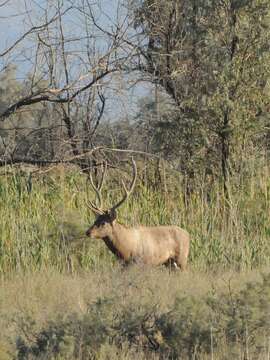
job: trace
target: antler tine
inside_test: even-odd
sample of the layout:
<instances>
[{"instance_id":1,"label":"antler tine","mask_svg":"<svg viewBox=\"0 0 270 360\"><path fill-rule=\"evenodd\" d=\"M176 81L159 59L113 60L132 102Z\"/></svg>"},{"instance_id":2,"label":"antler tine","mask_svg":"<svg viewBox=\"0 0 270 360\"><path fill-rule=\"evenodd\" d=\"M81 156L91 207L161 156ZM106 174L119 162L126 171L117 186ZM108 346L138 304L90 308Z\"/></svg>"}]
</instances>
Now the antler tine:
<instances>
[{"instance_id":1,"label":"antler tine","mask_svg":"<svg viewBox=\"0 0 270 360\"><path fill-rule=\"evenodd\" d=\"M89 200L88 199L88 203L86 203L86 206L92 211L97 214L101 214L99 215L103 214L103 213L102 209L98 208L94 203Z\"/></svg>"},{"instance_id":2,"label":"antler tine","mask_svg":"<svg viewBox=\"0 0 270 360\"><path fill-rule=\"evenodd\" d=\"M101 194L101 190L104 182L105 175L107 168L107 162L104 162L104 168L102 172L102 177L100 182L96 187L95 185L90 171L89 176L90 183L97 196L99 204L99 206L94 205L90 200L89 203L89 207L93 210L97 212L102 213L102 207L103 203Z\"/></svg>"},{"instance_id":3,"label":"antler tine","mask_svg":"<svg viewBox=\"0 0 270 360\"><path fill-rule=\"evenodd\" d=\"M111 210L115 210L120 206L123 204L133 191L134 189L137 177L137 168L136 163L132 156L132 161L133 173L133 177L129 190L127 188L123 180L122 179L122 183L124 190L125 193L122 199L115 205L111 208Z\"/></svg>"}]
</instances>

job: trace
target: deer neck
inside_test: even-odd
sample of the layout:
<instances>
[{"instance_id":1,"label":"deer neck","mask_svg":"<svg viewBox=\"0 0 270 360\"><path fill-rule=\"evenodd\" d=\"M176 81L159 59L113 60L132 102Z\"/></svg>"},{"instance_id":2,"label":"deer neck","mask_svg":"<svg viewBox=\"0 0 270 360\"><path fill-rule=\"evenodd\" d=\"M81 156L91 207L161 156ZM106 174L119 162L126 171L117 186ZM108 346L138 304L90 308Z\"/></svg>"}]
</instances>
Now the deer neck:
<instances>
[{"instance_id":1,"label":"deer neck","mask_svg":"<svg viewBox=\"0 0 270 360\"><path fill-rule=\"evenodd\" d=\"M130 251L128 242L128 238L126 235L127 228L122 225L118 223L116 223L112 225L112 234L109 236L104 237L103 240L110 251L116 255L117 257L122 259L126 261L129 259L130 255Z\"/></svg>"},{"instance_id":2,"label":"deer neck","mask_svg":"<svg viewBox=\"0 0 270 360\"><path fill-rule=\"evenodd\" d=\"M106 245L111 252L119 258L121 259L125 259L124 258L122 254L114 244L110 237L107 236L103 238L103 240Z\"/></svg>"}]
</instances>

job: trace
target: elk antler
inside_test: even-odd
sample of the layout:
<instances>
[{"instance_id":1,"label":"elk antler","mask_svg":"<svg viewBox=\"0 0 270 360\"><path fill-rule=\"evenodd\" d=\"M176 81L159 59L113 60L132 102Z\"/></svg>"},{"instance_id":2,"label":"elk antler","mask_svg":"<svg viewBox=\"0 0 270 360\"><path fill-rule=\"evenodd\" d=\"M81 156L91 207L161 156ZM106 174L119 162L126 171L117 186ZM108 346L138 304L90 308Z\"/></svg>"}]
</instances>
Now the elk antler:
<instances>
[{"instance_id":1,"label":"elk antler","mask_svg":"<svg viewBox=\"0 0 270 360\"><path fill-rule=\"evenodd\" d=\"M102 208L103 203L101 194L101 190L103 185L105 176L107 169L107 162L104 162L104 166L103 168L102 175L100 183L96 186L95 185L90 171L89 176L90 183L93 189L97 196L99 204L97 205L92 202L89 200L87 205L91 210L100 215L104 213L104 211Z\"/></svg>"},{"instance_id":2,"label":"elk antler","mask_svg":"<svg viewBox=\"0 0 270 360\"><path fill-rule=\"evenodd\" d=\"M137 168L136 163L132 157L133 176L133 177L129 190L127 188L123 180L122 179L122 183L124 190L125 193L122 199L115 205L110 209L110 211L114 211L115 210L125 202L126 200L130 195L134 189L137 176Z\"/></svg>"}]
</instances>

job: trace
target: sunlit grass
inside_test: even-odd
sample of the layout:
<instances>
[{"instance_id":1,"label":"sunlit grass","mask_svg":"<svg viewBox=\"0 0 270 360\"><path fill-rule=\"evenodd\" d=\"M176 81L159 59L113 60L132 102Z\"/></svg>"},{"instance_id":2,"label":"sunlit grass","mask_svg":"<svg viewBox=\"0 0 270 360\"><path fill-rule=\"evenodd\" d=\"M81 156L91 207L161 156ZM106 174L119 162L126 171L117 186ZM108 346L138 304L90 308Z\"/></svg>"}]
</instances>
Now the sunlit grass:
<instances>
[{"instance_id":1,"label":"sunlit grass","mask_svg":"<svg viewBox=\"0 0 270 360\"><path fill-rule=\"evenodd\" d=\"M187 229L191 235L190 266L194 268L214 269L218 267L237 269L259 267L269 264L270 254L270 213L269 196L270 188L268 170L263 168L261 173L256 172L240 185L235 178L229 185L229 199L225 199L222 186L217 182L210 187L200 181L192 193L187 197L182 184L174 175L170 175L166 193L145 187L139 177L135 191L119 211L119 221L130 226L141 225L175 224ZM34 270L51 267L61 271L70 269L70 262L83 269L88 269L115 263L115 258L109 252L102 242L85 238L84 234L87 227L94 219L86 205L87 198L95 196L91 192L84 176L76 170L64 171L34 177L29 183L29 177L15 172L11 175L2 175L0 179L0 272L4 274L16 271ZM115 181L107 181L103 197L108 207L121 197L121 186L114 173Z\"/></svg>"}]
</instances>

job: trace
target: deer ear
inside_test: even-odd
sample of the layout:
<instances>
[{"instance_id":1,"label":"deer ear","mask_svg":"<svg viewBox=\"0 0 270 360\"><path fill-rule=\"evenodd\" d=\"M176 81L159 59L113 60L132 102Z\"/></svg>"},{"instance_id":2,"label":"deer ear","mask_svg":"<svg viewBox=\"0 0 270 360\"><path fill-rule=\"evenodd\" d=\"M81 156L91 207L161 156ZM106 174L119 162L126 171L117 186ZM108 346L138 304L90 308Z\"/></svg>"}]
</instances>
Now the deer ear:
<instances>
[{"instance_id":1,"label":"deer ear","mask_svg":"<svg viewBox=\"0 0 270 360\"><path fill-rule=\"evenodd\" d=\"M110 214L109 212L111 222L115 221L117 216L117 213L115 209L110 210Z\"/></svg>"}]
</instances>

